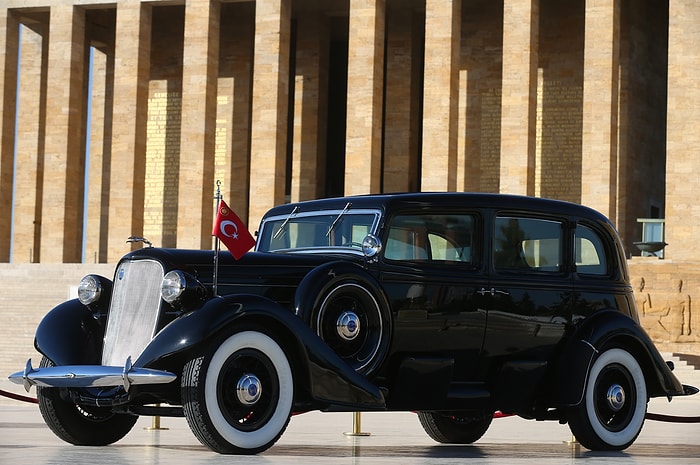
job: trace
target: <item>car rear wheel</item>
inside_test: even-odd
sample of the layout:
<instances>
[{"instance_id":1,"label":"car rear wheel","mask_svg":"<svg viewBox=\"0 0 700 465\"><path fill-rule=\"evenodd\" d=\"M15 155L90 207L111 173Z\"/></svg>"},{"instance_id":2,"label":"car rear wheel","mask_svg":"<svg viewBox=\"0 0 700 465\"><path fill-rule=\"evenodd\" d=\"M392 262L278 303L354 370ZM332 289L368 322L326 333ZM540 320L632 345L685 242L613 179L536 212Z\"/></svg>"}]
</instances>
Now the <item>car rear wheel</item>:
<instances>
[{"instance_id":1,"label":"car rear wheel","mask_svg":"<svg viewBox=\"0 0 700 465\"><path fill-rule=\"evenodd\" d=\"M591 450L624 450L632 444L641 431L646 413L648 399L644 376L638 361L627 351L620 348L612 348L602 352L597 358L590 370L583 400L580 405L570 410L569 423L572 433L583 446Z\"/></svg>"},{"instance_id":2,"label":"car rear wheel","mask_svg":"<svg viewBox=\"0 0 700 465\"><path fill-rule=\"evenodd\" d=\"M286 355L277 342L262 332L252 330L237 333L227 338L206 355L192 359L184 368L182 380L182 396L185 415L191 429L200 442L216 452L227 454L253 454L266 450L276 442L286 428L290 418L294 393L294 382L291 367Z\"/></svg>"},{"instance_id":3,"label":"car rear wheel","mask_svg":"<svg viewBox=\"0 0 700 465\"><path fill-rule=\"evenodd\" d=\"M83 406L61 399L59 388L37 386L37 397L40 412L45 422L54 434L64 441L74 445L91 446L104 446L118 441L131 431L139 416L124 414L115 414L105 407ZM50 367L54 364L44 356L39 367Z\"/></svg>"},{"instance_id":4,"label":"car rear wheel","mask_svg":"<svg viewBox=\"0 0 700 465\"><path fill-rule=\"evenodd\" d=\"M478 440L486 433L493 419L493 414L486 412L458 412L454 413L423 411L419 411L418 415L421 425L428 435L434 440L441 443L460 444L470 444Z\"/></svg>"}]
</instances>

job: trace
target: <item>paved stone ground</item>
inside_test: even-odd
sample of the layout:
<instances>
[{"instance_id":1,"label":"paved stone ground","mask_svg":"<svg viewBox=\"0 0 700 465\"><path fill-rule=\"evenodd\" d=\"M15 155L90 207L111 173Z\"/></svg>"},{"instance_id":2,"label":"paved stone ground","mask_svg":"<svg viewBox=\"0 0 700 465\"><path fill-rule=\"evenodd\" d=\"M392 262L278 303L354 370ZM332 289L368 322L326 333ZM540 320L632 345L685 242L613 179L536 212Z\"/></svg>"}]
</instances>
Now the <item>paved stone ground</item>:
<instances>
[{"instance_id":1,"label":"paved stone ground","mask_svg":"<svg viewBox=\"0 0 700 465\"><path fill-rule=\"evenodd\" d=\"M446 446L435 443L424 433L413 413L362 413L360 431L371 433L366 437L354 437L343 434L353 431L353 415L348 413L324 413L314 412L294 417L285 433L277 444L267 451L256 456L224 456L211 452L197 441L182 418L161 418L161 430L151 430L153 418L141 418L134 429L121 441L108 447L76 447L64 443L54 436L44 424L36 405L14 401L0 405L0 463L65 464L177 464L285 464L292 463L325 464L455 464L467 461L471 464L495 464L627 463L656 465L673 459L674 464L700 464L700 424L685 424L648 421L636 442L626 451L618 453L591 452L569 443L572 438L567 426L551 422L535 422L514 417L495 419L489 431L480 441L470 446ZM700 416L700 397L690 398L677 398L670 404L664 399L653 399L648 411L670 415Z\"/></svg>"}]
</instances>

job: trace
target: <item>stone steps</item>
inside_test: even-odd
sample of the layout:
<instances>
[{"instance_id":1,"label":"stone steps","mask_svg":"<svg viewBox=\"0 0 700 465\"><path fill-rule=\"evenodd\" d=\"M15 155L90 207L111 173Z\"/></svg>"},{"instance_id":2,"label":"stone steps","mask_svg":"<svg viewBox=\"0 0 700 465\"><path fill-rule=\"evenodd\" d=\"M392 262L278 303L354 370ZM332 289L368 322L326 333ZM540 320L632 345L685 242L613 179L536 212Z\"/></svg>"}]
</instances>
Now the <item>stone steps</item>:
<instances>
[{"instance_id":1,"label":"stone steps","mask_svg":"<svg viewBox=\"0 0 700 465\"><path fill-rule=\"evenodd\" d=\"M674 368L673 372L676 376L683 384L690 385L700 388L700 356L692 354L662 353L664 360L669 360L674 362Z\"/></svg>"}]
</instances>

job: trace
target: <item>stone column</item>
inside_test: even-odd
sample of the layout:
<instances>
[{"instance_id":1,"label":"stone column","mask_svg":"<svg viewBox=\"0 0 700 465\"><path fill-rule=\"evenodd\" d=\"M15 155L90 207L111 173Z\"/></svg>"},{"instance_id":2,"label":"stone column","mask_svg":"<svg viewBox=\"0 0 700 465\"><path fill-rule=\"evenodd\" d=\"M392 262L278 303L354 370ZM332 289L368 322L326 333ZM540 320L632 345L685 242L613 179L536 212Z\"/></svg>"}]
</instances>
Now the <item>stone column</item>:
<instances>
[{"instance_id":1,"label":"stone column","mask_svg":"<svg viewBox=\"0 0 700 465\"><path fill-rule=\"evenodd\" d=\"M92 64L91 115L89 139L90 149L90 158L86 202L85 263L104 263L106 259L107 232L106 221L108 202L108 196L104 189L110 183L108 178L111 155L111 110L113 99L112 91L113 85L113 49L107 51L94 48L92 52Z\"/></svg>"},{"instance_id":2,"label":"stone column","mask_svg":"<svg viewBox=\"0 0 700 465\"><path fill-rule=\"evenodd\" d=\"M669 244L665 250L665 257L671 259L700 260L697 243L700 232L700 225L697 220L700 216L700 204L697 200L700 168L700 133L698 126L700 119L700 88L697 83L700 72L700 35L698 35L698 26L700 19L700 3L694 0L670 0L669 7L668 83L666 162L665 241Z\"/></svg>"},{"instance_id":3,"label":"stone column","mask_svg":"<svg viewBox=\"0 0 700 465\"><path fill-rule=\"evenodd\" d=\"M535 176L536 125L538 40L539 32L539 0L505 0L504 7L503 32L502 108L501 121L501 150L499 192L534 196Z\"/></svg>"},{"instance_id":4,"label":"stone column","mask_svg":"<svg viewBox=\"0 0 700 465\"><path fill-rule=\"evenodd\" d=\"M19 23L16 17L6 8L0 8L0 205L4 206L0 210L0 262L10 262L10 248L12 212L12 192L14 157L14 130L15 122L17 61L19 38Z\"/></svg>"},{"instance_id":5,"label":"stone column","mask_svg":"<svg viewBox=\"0 0 700 465\"><path fill-rule=\"evenodd\" d=\"M249 229L254 230L265 212L271 207L284 202L285 198L288 98L291 9L290 0L256 1L255 20L255 41L253 83L250 186Z\"/></svg>"},{"instance_id":6,"label":"stone column","mask_svg":"<svg viewBox=\"0 0 700 465\"><path fill-rule=\"evenodd\" d=\"M228 205L242 218L248 218L249 210L250 139L254 41L255 29L255 3L251 2L232 3L221 5L220 21L227 26L221 29L220 61L217 96L217 141L215 171L215 180L220 180L222 193Z\"/></svg>"},{"instance_id":7,"label":"stone column","mask_svg":"<svg viewBox=\"0 0 700 465\"><path fill-rule=\"evenodd\" d=\"M412 8L396 8L387 13L386 76L384 131L384 170L383 191L388 192L417 191L419 182L418 175L418 145L421 121L418 114L421 102L421 71L424 18Z\"/></svg>"},{"instance_id":8,"label":"stone column","mask_svg":"<svg viewBox=\"0 0 700 465\"><path fill-rule=\"evenodd\" d=\"M344 190L347 195L372 193L378 193L381 188L381 161L384 47L385 13L385 0L350 0L348 64L345 173Z\"/></svg>"},{"instance_id":9,"label":"stone column","mask_svg":"<svg viewBox=\"0 0 700 465\"><path fill-rule=\"evenodd\" d=\"M139 236L143 234L144 178L145 170L147 106L150 60L151 38L151 6L142 4L136 0L117 3L114 86L112 165L110 183L108 238L108 262L116 262L126 251L142 246L136 243L130 247L124 241L130 236Z\"/></svg>"},{"instance_id":10,"label":"stone column","mask_svg":"<svg viewBox=\"0 0 700 465\"><path fill-rule=\"evenodd\" d=\"M461 0L426 0L424 91L423 102L423 130L421 184L421 191L452 191L456 190L458 104L461 25Z\"/></svg>"},{"instance_id":11,"label":"stone column","mask_svg":"<svg viewBox=\"0 0 700 465\"><path fill-rule=\"evenodd\" d=\"M297 201L318 198L322 193L321 182L325 173L325 163L328 79L327 80L329 30L327 19L322 15L309 13L300 17L297 24L295 72L293 144L292 157L291 201Z\"/></svg>"},{"instance_id":12,"label":"stone column","mask_svg":"<svg viewBox=\"0 0 700 465\"><path fill-rule=\"evenodd\" d=\"M612 221L616 221L618 139L617 134L619 46L620 37L619 0L587 0L586 4L585 19L583 109L581 203L594 208L609 217Z\"/></svg>"},{"instance_id":13,"label":"stone column","mask_svg":"<svg viewBox=\"0 0 700 465\"><path fill-rule=\"evenodd\" d=\"M214 153L215 149L217 80L219 57L219 16L220 6L216 0L190 0L186 1L183 63L182 108L178 207L177 220L177 246L183 248L207 249L212 246L211 230L213 222L215 184L214 179Z\"/></svg>"},{"instance_id":14,"label":"stone column","mask_svg":"<svg viewBox=\"0 0 700 465\"><path fill-rule=\"evenodd\" d=\"M85 13L83 9L69 4L51 6L50 20L47 85L47 100L45 138L44 179L42 202L40 260L45 263L81 262L84 167L85 163L83 110L85 106L84 80L85 74Z\"/></svg>"},{"instance_id":15,"label":"stone column","mask_svg":"<svg viewBox=\"0 0 700 465\"><path fill-rule=\"evenodd\" d=\"M22 263L37 262L41 260L40 254L42 213L42 196L44 185L44 160L45 156L44 143L46 127L48 37L46 35L48 24L34 23L29 27L22 25L19 79L17 125L19 129L15 140L16 166L14 193L13 244L12 256L14 263ZM54 173L47 173L49 181ZM52 204L46 208L53 208Z\"/></svg>"}]
</instances>

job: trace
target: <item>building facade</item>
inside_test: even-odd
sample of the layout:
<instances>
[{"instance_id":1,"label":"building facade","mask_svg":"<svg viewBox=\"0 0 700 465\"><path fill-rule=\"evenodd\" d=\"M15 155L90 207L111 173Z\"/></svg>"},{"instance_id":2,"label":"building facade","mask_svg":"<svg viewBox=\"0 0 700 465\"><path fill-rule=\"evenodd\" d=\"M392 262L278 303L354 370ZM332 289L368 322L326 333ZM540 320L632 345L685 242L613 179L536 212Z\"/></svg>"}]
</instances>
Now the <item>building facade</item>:
<instances>
[{"instance_id":1,"label":"building facade","mask_svg":"<svg viewBox=\"0 0 700 465\"><path fill-rule=\"evenodd\" d=\"M609 216L621 231L630 255L640 254L631 244L641 238L639 218L666 218L666 258L700 259L692 243L700 228L694 190L698 186L700 103L699 3L693 0L334 0L183 1L6 0L0 13L0 262L25 263L115 262L127 249L126 237L143 235L159 246L209 248L217 179L226 200L254 228L266 208L279 203L334 195L423 190L504 192L558 198L592 206Z\"/></svg>"}]
</instances>

